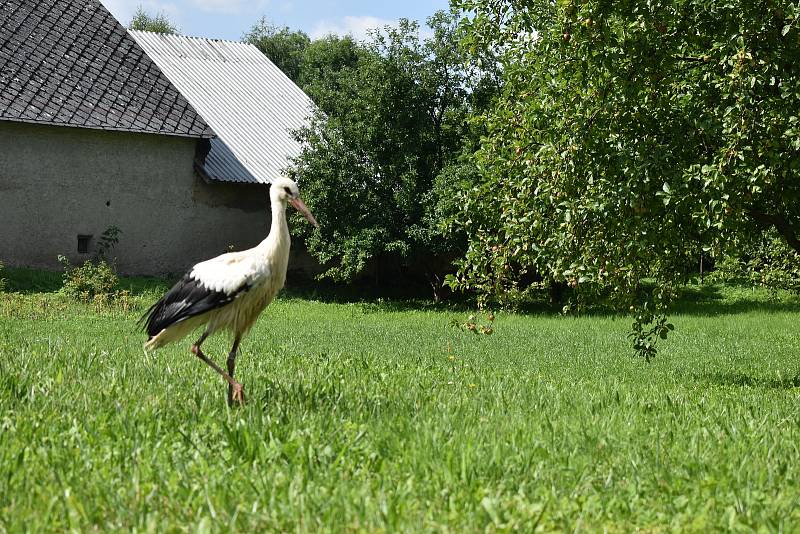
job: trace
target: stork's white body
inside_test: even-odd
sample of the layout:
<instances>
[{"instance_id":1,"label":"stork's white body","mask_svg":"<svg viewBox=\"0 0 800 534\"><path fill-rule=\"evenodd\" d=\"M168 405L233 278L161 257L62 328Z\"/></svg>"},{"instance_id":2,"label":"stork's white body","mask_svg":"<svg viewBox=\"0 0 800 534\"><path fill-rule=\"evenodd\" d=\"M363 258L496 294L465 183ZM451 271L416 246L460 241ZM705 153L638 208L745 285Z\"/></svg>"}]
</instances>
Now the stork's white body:
<instances>
[{"instance_id":1,"label":"stork's white body","mask_svg":"<svg viewBox=\"0 0 800 534\"><path fill-rule=\"evenodd\" d=\"M209 335L221 330L227 330L239 338L250 329L264 309L271 303L277 293L284 287L290 250L290 236L285 215L285 205L272 201L272 225L269 235L258 246L244 251L228 253L194 265L189 276L209 289L231 295L244 285L252 286L248 291L238 294L230 304L182 321L164 329L144 345L146 349L153 350L183 338L205 324Z\"/></svg>"}]
</instances>

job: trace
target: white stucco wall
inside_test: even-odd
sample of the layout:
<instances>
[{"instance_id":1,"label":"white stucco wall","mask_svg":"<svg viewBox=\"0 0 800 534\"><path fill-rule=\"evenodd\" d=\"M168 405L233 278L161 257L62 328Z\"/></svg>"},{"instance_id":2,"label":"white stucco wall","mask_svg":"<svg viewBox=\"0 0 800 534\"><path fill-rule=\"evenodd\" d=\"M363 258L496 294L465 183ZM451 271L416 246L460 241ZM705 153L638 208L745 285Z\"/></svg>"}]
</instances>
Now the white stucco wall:
<instances>
[{"instance_id":1,"label":"white stucco wall","mask_svg":"<svg viewBox=\"0 0 800 534\"><path fill-rule=\"evenodd\" d=\"M241 184L207 184L194 173L193 164L197 139L25 124L0 121L0 261L12 266L58 269L57 255L64 254L76 263L91 257L77 253L77 235L93 235L92 248L106 227L117 226L123 231L115 251L119 271L124 274L157 274L180 273L196 262L226 251L230 244L237 250L255 245L267 235L270 219L267 187Z\"/></svg>"}]
</instances>

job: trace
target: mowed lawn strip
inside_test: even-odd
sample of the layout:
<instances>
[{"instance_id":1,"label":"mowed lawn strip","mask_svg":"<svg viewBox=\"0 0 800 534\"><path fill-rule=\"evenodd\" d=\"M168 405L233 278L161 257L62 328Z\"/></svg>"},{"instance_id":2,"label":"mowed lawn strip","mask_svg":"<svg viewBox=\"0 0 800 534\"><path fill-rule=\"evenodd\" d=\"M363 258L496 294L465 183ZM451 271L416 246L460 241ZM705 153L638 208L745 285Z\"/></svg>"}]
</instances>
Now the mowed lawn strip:
<instances>
[{"instance_id":1,"label":"mowed lawn strip","mask_svg":"<svg viewBox=\"0 0 800 534\"><path fill-rule=\"evenodd\" d=\"M169 531L445 531L566 530L653 531L755 528L789 531L800 527L800 341L797 300L785 294L773 302L762 292L723 290L712 300L680 303L675 330L652 364L634 358L627 339L630 319L599 315L579 318L498 313L493 336L477 336L451 327L465 312L399 303L327 303L287 297L272 304L243 346L236 372L250 401L243 409L227 409L224 382L188 352L189 340L148 356L135 320L163 287L163 282L133 298L129 311L68 303L52 292L0 295L0 531L122 529ZM223 363L230 343L221 337L206 342L207 353Z\"/></svg>"}]
</instances>

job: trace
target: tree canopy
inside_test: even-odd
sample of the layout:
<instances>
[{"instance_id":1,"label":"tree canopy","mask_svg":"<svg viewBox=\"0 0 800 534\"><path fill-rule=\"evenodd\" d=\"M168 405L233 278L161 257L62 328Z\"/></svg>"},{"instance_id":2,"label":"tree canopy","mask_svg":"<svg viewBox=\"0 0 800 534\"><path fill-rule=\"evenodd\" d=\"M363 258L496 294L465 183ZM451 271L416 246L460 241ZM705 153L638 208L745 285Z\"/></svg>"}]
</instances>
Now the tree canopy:
<instances>
[{"instance_id":1,"label":"tree canopy","mask_svg":"<svg viewBox=\"0 0 800 534\"><path fill-rule=\"evenodd\" d=\"M310 37L301 31L293 31L286 27L279 27L269 22L266 18L261 18L243 37L243 41L254 45L263 53L291 79L297 83L300 81L301 63L305 50L311 43Z\"/></svg>"},{"instance_id":2,"label":"tree canopy","mask_svg":"<svg viewBox=\"0 0 800 534\"><path fill-rule=\"evenodd\" d=\"M468 80L455 35L456 18L441 12L429 20L433 36L421 40L417 24L402 20L399 26L374 32L368 43L358 43L349 38L327 37L308 46L302 64L301 84L321 110L310 127L299 134L305 148L292 169L322 227L307 237L308 248L327 268L326 275L337 280L351 280L365 271L370 262L382 261L395 266L414 263L421 266L438 290L442 286L434 277L443 272L432 263L435 257L453 252L455 239L444 235L441 220L453 206L453 180L461 180L471 172L471 166L458 160L471 136L467 119L469 110Z\"/></svg>"},{"instance_id":3,"label":"tree canopy","mask_svg":"<svg viewBox=\"0 0 800 534\"><path fill-rule=\"evenodd\" d=\"M149 14L139 5L129 25L129 29L133 30L144 31L167 34L176 34L180 31L169 19L165 14L159 13L152 15Z\"/></svg>"},{"instance_id":4,"label":"tree canopy","mask_svg":"<svg viewBox=\"0 0 800 534\"><path fill-rule=\"evenodd\" d=\"M576 305L600 300L635 314L634 346L647 359L655 354L655 341L667 335L666 308L675 287L689 280L701 253L719 254L772 228L795 251L800 250L800 182L797 177L800 166L800 37L797 2L775 0L715 2L711 0L652 1L648 2L593 0L521 1L457 0L464 13L462 43L472 55L494 54L502 74L503 92L480 119L488 131L474 157L482 178L463 194L463 211L454 223L470 237L468 250L452 286L480 291L483 301L521 301L537 286L529 284L531 274L568 283L574 290Z\"/></svg>"}]
</instances>

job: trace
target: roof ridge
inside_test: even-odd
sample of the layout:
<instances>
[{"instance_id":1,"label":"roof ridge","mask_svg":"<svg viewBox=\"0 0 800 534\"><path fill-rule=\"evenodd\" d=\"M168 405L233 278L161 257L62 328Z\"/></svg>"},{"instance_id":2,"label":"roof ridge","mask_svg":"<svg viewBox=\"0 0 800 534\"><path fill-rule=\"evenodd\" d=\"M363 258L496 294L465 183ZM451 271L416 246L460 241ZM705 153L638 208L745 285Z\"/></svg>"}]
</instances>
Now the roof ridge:
<instances>
[{"instance_id":1,"label":"roof ridge","mask_svg":"<svg viewBox=\"0 0 800 534\"><path fill-rule=\"evenodd\" d=\"M229 39L217 38L198 36L193 36L181 34L175 34L156 32L145 30L137 30L129 29L128 32L132 34L145 34L162 37L169 39L174 38L180 38L204 41L219 42L245 46L255 46L250 43L244 41L240 41Z\"/></svg>"}]
</instances>

